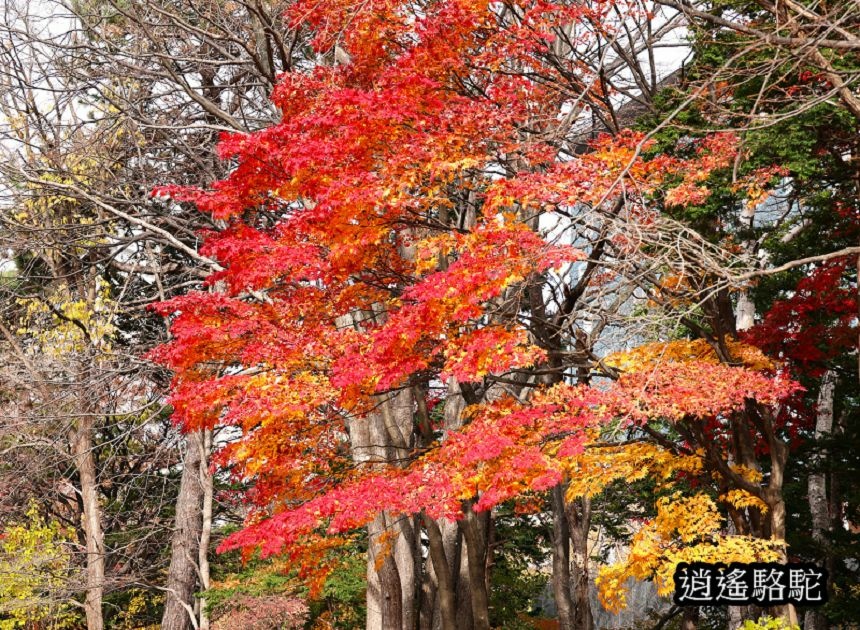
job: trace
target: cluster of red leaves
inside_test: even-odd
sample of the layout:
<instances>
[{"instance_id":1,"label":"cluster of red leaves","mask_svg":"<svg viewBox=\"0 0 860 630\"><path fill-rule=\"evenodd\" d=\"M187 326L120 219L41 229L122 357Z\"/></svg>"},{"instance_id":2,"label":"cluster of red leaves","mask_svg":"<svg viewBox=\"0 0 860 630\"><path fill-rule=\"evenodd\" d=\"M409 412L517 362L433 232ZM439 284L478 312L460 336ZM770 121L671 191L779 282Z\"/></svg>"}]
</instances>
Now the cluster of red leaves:
<instances>
[{"instance_id":1,"label":"cluster of red leaves","mask_svg":"<svg viewBox=\"0 0 860 630\"><path fill-rule=\"evenodd\" d=\"M827 368L827 361L857 345L857 288L846 281L847 259L839 259L822 264L814 268L809 275L799 281L791 297L775 302L765 315L763 321L745 334L745 339L772 356L786 362L794 372L819 378Z\"/></svg>"}]
</instances>

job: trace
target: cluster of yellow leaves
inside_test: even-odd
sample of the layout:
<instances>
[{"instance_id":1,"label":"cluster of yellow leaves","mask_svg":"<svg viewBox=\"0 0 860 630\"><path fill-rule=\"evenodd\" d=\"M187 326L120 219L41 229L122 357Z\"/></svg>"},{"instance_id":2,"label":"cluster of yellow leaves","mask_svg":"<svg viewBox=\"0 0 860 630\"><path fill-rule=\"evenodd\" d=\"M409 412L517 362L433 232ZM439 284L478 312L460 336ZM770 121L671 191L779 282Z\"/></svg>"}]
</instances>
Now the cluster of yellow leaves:
<instances>
[{"instance_id":1,"label":"cluster of yellow leaves","mask_svg":"<svg viewBox=\"0 0 860 630\"><path fill-rule=\"evenodd\" d=\"M646 343L631 350L610 354L602 361L608 366L623 371L636 371L667 362L701 361L716 364L721 362L712 346L704 339ZM753 370L772 370L777 366L755 346L726 338L725 346L734 362Z\"/></svg>"},{"instance_id":2,"label":"cluster of yellow leaves","mask_svg":"<svg viewBox=\"0 0 860 630\"><path fill-rule=\"evenodd\" d=\"M724 563L780 560L784 547L784 541L760 539L748 536L728 535L724 532L724 519L714 499L707 493L681 492L676 484L681 478L700 478L705 473L704 452L676 453L652 442L601 443L599 433L593 432L584 451L564 462L565 472L570 479L567 500L599 494L611 483L620 480L630 483L648 478L656 481L656 491L663 496L656 503L656 518L644 523L634 534L626 557L601 569L596 581L601 602L605 608L617 612L626 606L626 584L630 579L655 581L659 595L669 595L674 588L674 573L678 562ZM722 363L713 347L706 340L698 339L644 344L632 350L609 355L603 363L624 372L636 373L657 368L660 364L694 362L716 365ZM777 366L755 347L736 341L726 339L724 345L732 361L750 370L772 370ZM764 513L768 508L758 497L739 489L732 489L719 496L719 500L738 509L755 508ZM760 471L736 465L734 471L753 484L761 481Z\"/></svg>"},{"instance_id":3,"label":"cluster of yellow leaves","mask_svg":"<svg viewBox=\"0 0 860 630\"><path fill-rule=\"evenodd\" d=\"M26 308L21 318L18 334L28 335L36 341L35 346L31 348L33 352L58 357L82 351L89 345L93 346L104 352L110 352L110 340L116 332L115 319L115 303L110 296L109 284L100 278L96 278L96 285L91 299L73 299L66 288L57 289L43 299L33 298L22 298L17 302Z\"/></svg>"},{"instance_id":4,"label":"cluster of yellow leaves","mask_svg":"<svg viewBox=\"0 0 860 630\"><path fill-rule=\"evenodd\" d=\"M623 444L600 446L591 445L586 447L582 453L566 461L564 467L571 480L567 492L567 500L570 501L578 497L591 497L601 492L612 482L623 479L630 483L649 477L656 479L660 483L669 483L678 472L697 474L703 470L702 453L690 455L676 455L658 445L648 442L632 442Z\"/></svg>"},{"instance_id":5,"label":"cluster of yellow leaves","mask_svg":"<svg viewBox=\"0 0 860 630\"><path fill-rule=\"evenodd\" d=\"M55 522L48 523L40 516L36 507L32 506L27 513L27 522L8 526L0 534L0 630L13 630L49 622L51 628L58 629L74 627L79 620L71 607L63 602L60 593L67 585L71 569L70 553L66 544L73 534L62 528Z\"/></svg>"},{"instance_id":6,"label":"cluster of yellow leaves","mask_svg":"<svg viewBox=\"0 0 860 630\"><path fill-rule=\"evenodd\" d=\"M131 596L127 603L111 620L111 627L121 630L158 630L159 625L142 626L139 618L147 613L150 607L160 605L164 600L164 594L154 594L143 589L137 588L132 588L129 592Z\"/></svg>"},{"instance_id":7,"label":"cluster of yellow leaves","mask_svg":"<svg viewBox=\"0 0 860 630\"><path fill-rule=\"evenodd\" d=\"M763 514L767 512L769 508L766 503L759 498L742 489L733 489L720 496L720 499L731 505L737 509L742 510L746 508L754 508L758 510Z\"/></svg>"},{"instance_id":8,"label":"cluster of yellow leaves","mask_svg":"<svg viewBox=\"0 0 860 630\"><path fill-rule=\"evenodd\" d=\"M746 480L752 483L759 483L763 478L762 471L739 464L734 464L730 466L733 471Z\"/></svg>"},{"instance_id":9,"label":"cluster of yellow leaves","mask_svg":"<svg viewBox=\"0 0 860 630\"><path fill-rule=\"evenodd\" d=\"M725 493L720 495L719 499L739 510L743 510L747 508L753 508L758 510L763 514L767 512L769 508L765 502L758 497L742 489L732 489ZM732 470L747 481L754 484L760 483L763 477L761 471L741 465L731 465ZM713 473L716 479L718 473Z\"/></svg>"},{"instance_id":10,"label":"cluster of yellow leaves","mask_svg":"<svg viewBox=\"0 0 860 630\"><path fill-rule=\"evenodd\" d=\"M639 580L653 580L660 595L670 595L675 586L673 577L677 564L681 562L731 563L736 562L775 562L781 558L784 542L737 535L721 534L723 519L711 498L704 494L684 497L677 493L657 501L657 517L634 534L627 558L601 569L596 580L600 601L606 609L617 612L626 606L626 582L631 578Z\"/></svg>"},{"instance_id":11,"label":"cluster of yellow leaves","mask_svg":"<svg viewBox=\"0 0 860 630\"><path fill-rule=\"evenodd\" d=\"M63 187L92 185L103 172L104 166L94 157L71 154L66 156L64 173L43 173L40 177L40 181L33 181L26 184L26 188L32 193L29 199L25 202L22 210L14 215L15 220L25 224L43 227L47 224L58 228L94 224L94 219L76 197L62 194Z\"/></svg>"},{"instance_id":12,"label":"cluster of yellow leaves","mask_svg":"<svg viewBox=\"0 0 860 630\"><path fill-rule=\"evenodd\" d=\"M775 618L768 616L764 616L756 620L746 620L741 628L744 630L800 630L800 626L791 624L783 618Z\"/></svg>"},{"instance_id":13,"label":"cluster of yellow leaves","mask_svg":"<svg viewBox=\"0 0 860 630\"><path fill-rule=\"evenodd\" d=\"M589 497L598 494L614 481L623 480L629 483L648 478L655 480L659 491L670 492L656 502L657 517L643 524L633 536L627 557L601 569L596 581L601 602L607 610L618 611L626 606L626 584L629 579L654 580L660 595L669 595L674 588L673 575L678 562L725 562L777 561L780 557L784 542L722 533L724 519L712 498L706 494L685 495L674 489L680 474L695 477L704 472L703 453L676 454L659 445L644 441L604 445L597 442L597 435L593 432L591 443L579 454L564 461L565 472L570 479L567 495L567 501L583 496ZM739 508L754 507L766 512L767 507L760 499L742 490L734 489L720 496L720 500ZM760 471L734 465L734 471L753 483L762 480Z\"/></svg>"}]
</instances>

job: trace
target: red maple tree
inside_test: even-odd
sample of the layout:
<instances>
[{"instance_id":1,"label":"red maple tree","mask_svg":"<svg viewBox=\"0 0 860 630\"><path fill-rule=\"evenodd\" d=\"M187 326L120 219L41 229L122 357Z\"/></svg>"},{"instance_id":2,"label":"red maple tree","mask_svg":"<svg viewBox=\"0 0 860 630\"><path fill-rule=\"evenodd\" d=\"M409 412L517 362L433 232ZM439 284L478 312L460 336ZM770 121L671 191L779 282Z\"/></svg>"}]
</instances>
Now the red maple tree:
<instances>
[{"instance_id":1,"label":"red maple tree","mask_svg":"<svg viewBox=\"0 0 860 630\"><path fill-rule=\"evenodd\" d=\"M159 192L194 204L226 225L206 236L201 252L218 260L224 269L208 278L215 291L190 293L157 306L172 322L173 340L152 355L175 372L172 400L176 420L188 428L231 425L242 434L218 455L234 475L252 484L250 525L221 546L291 554L317 585L331 562L324 553L358 529L369 526L381 585L407 602L405 566L396 559L398 540L426 532L445 628L456 627L452 577L460 568L446 557L441 533L458 520L468 554L474 627L488 628L485 569L487 514L494 506L521 495L560 487L595 430L668 422L715 421L745 410L753 399L771 406L795 390L793 384L756 368L686 359L659 365L644 363L623 373L603 365L570 322L587 286L609 286L622 276L609 264L597 275L597 264L610 248L617 260L643 251L635 231L652 229L660 214L650 201L656 190L669 205L705 199L708 174L732 164L737 140L727 133L704 138L686 159L649 155L650 141L641 133L602 134L574 153L564 138L564 114L575 100L574 88L600 91L591 70L559 51L558 38L577 31L580 45L607 34L592 28L625 3L572 4L537 1L515 5L450 0L418 6L393 2L297 2L290 11L296 23L312 29L323 64L285 74L271 97L282 111L282 122L257 133L224 135L218 155L237 164L231 175L207 191L168 186ZM576 224L578 207L585 217L609 217L630 227L628 232L603 230L582 246L564 229L552 231L541 216ZM400 628L408 613L399 602L384 603L381 628ZM615 380L592 383L593 370ZM696 438L690 435L684 448L696 450Z\"/></svg>"}]
</instances>

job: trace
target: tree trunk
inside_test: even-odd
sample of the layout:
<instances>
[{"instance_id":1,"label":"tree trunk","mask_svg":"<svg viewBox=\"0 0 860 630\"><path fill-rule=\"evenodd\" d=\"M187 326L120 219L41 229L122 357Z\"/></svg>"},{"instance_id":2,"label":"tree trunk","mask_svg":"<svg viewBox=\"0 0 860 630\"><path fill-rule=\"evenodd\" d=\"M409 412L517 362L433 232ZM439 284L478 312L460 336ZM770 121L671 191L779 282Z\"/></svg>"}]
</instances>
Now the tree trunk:
<instances>
[{"instance_id":1,"label":"tree trunk","mask_svg":"<svg viewBox=\"0 0 860 630\"><path fill-rule=\"evenodd\" d=\"M368 630L403 630L403 597L400 576L394 553L393 543L381 544L380 539L390 526L388 517L384 513L377 516L368 527L369 542L368 569L367 621L366 626ZM375 588L371 594L371 582Z\"/></svg>"},{"instance_id":2,"label":"tree trunk","mask_svg":"<svg viewBox=\"0 0 860 630\"><path fill-rule=\"evenodd\" d=\"M776 437L773 431L772 423L769 419L765 419L764 425L770 448L771 472L769 483L765 493L769 509L768 533L771 539L784 541L786 537L786 507L783 495L783 489L785 469L788 458L788 445ZM783 617L790 625L797 625L797 612L793 604L789 603L773 608L773 615ZM783 549L780 559L783 563L787 561L786 553Z\"/></svg>"},{"instance_id":3,"label":"tree trunk","mask_svg":"<svg viewBox=\"0 0 860 630\"><path fill-rule=\"evenodd\" d=\"M476 514L470 506L467 510L465 516L459 523L465 539L468 563L469 587L474 630L489 630L489 604L486 565L487 557L486 534L485 530L488 517L488 513Z\"/></svg>"},{"instance_id":4,"label":"tree trunk","mask_svg":"<svg viewBox=\"0 0 860 630\"><path fill-rule=\"evenodd\" d=\"M366 600L367 610L366 626L368 630L412 630L418 623L419 588L422 582L416 568L417 547L415 530L409 518L392 519L383 512L368 527L368 556ZM404 390L393 396L380 400L376 411L365 416L349 419L349 428L352 457L356 463L374 466L375 462L395 464L408 458L413 428L413 399L411 390ZM384 545L380 543L380 536L387 531L394 536Z\"/></svg>"},{"instance_id":5,"label":"tree trunk","mask_svg":"<svg viewBox=\"0 0 860 630\"><path fill-rule=\"evenodd\" d=\"M198 568L197 564L202 524L202 503L204 491L200 476L200 469L203 450L203 432L199 431L187 435L180 488L176 504L176 516L171 548L171 559L167 577L165 606L161 626L162 630L185 630L197 624L194 612L194 594L198 579Z\"/></svg>"},{"instance_id":6,"label":"tree trunk","mask_svg":"<svg viewBox=\"0 0 860 630\"><path fill-rule=\"evenodd\" d=\"M831 561L826 534L830 529L831 519L824 472L817 470L827 458L826 453L822 452L812 458L813 473L808 477L808 498L812 522L812 537L821 547L825 557L825 564L832 574ZM815 433L815 439L820 440L830 435L833 429L834 411L834 397L837 377L833 371L827 371L822 378L818 399ZM826 618L819 609L810 609L804 615L804 630L825 630L828 626Z\"/></svg>"},{"instance_id":7,"label":"tree trunk","mask_svg":"<svg viewBox=\"0 0 860 630\"><path fill-rule=\"evenodd\" d=\"M403 630L414 630L418 622L420 569L416 570L416 557L420 563L420 555L418 533L413 525L413 519L402 515L393 521L389 516L389 526L396 534L392 550L395 564L400 582L402 626ZM381 416L385 431L384 436L388 449L388 460L396 465L404 465L410 456L410 449L414 435L414 397L411 389L405 389L387 399L380 407Z\"/></svg>"},{"instance_id":8,"label":"tree trunk","mask_svg":"<svg viewBox=\"0 0 860 630\"><path fill-rule=\"evenodd\" d=\"M458 630L473 630L475 626L472 604L470 582L471 584L468 553L463 554L464 533L459 524L443 520L439 523L446 554L454 583L457 626ZM448 390L444 405L444 425L446 432L459 429L463 426L462 413L465 407L465 402L459 385L453 377L448 380Z\"/></svg>"},{"instance_id":9,"label":"tree trunk","mask_svg":"<svg viewBox=\"0 0 860 630\"><path fill-rule=\"evenodd\" d=\"M577 630L591 630L594 624L589 596L589 586L590 582L588 560L589 556L588 541L591 519L591 500L586 497L580 497L567 507L567 513L571 539L574 554L572 566L574 570L572 577L573 582L574 626Z\"/></svg>"},{"instance_id":10,"label":"tree trunk","mask_svg":"<svg viewBox=\"0 0 860 630\"><path fill-rule=\"evenodd\" d=\"M825 481L825 473L815 470L808 478L808 497L812 521L812 538L821 545L825 543L825 533L830 529L830 516ZM833 427L834 413L834 394L836 383L835 372L827 371L822 379L818 400L818 405L815 432L815 439L820 440L830 435ZM820 453L812 458L813 469L819 467L826 459L826 453Z\"/></svg>"},{"instance_id":11,"label":"tree trunk","mask_svg":"<svg viewBox=\"0 0 860 630\"><path fill-rule=\"evenodd\" d=\"M383 602L379 574L375 566L375 547L373 542L375 528L373 523L367 526L368 540L368 555L366 575L366 582L367 580L365 603L366 609L366 630L371 630L375 628L382 628L383 624Z\"/></svg>"},{"instance_id":12,"label":"tree trunk","mask_svg":"<svg viewBox=\"0 0 860 630\"><path fill-rule=\"evenodd\" d=\"M446 554L442 532L437 522L427 517L423 517L427 529L430 551L430 565L436 580L436 595L442 630L457 630L455 579Z\"/></svg>"},{"instance_id":13,"label":"tree trunk","mask_svg":"<svg viewBox=\"0 0 860 630\"><path fill-rule=\"evenodd\" d=\"M574 608L571 596L570 561L570 531L564 501L564 484L559 484L552 489L552 497L553 529L552 544L552 559L553 569L552 573L553 589L558 615L559 626L560 630L574 630Z\"/></svg>"},{"instance_id":14,"label":"tree trunk","mask_svg":"<svg viewBox=\"0 0 860 630\"><path fill-rule=\"evenodd\" d=\"M376 530L381 527L382 515L367 526L368 544L368 553L366 575L366 630L382 627L382 601L379 576L375 566L376 538ZM384 455L384 449L375 448L371 431L371 418L363 418L357 417L348 419L348 429L350 438L351 458L359 465ZM350 317L344 317L342 321L337 322L341 326L352 325ZM380 456L379 450L383 451Z\"/></svg>"},{"instance_id":15,"label":"tree trunk","mask_svg":"<svg viewBox=\"0 0 860 630\"><path fill-rule=\"evenodd\" d=\"M467 554L463 554L464 542L463 532L458 523L443 519L438 522L442 536L442 540L452 580L452 587L454 594L457 626L457 630L474 630L474 625L472 611L470 581ZM442 630L441 618L434 621L434 630Z\"/></svg>"},{"instance_id":16,"label":"tree trunk","mask_svg":"<svg viewBox=\"0 0 860 630\"><path fill-rule=\"evenodd\" d=\"M210 573L208 557L208 553L211 536L212 522L214 479L209 470L209 457L212 450L213 434L211 430L204 430L203 434L201 459L200 464L200 481L203 488L202 521L200 541L198 551L198 562L201 591L206 592L210 586ZM199 630L209 630L210 625L205 598L201 598L199 602L200 607L199 622Z\"/></svg>"},{"instance_id":17,"label":"tree trunk","mask_svg":"<svg viewBox=\"0 0 860 630\"><path fill-rule=\"evenodd\" d=\"M755 322L755 306L749 296L748 291L744 290L739 293L737 302L736 315L736 331L742 331L747 330L753 326Z\"/></svg>"},{"instance_id":18,"label":"tree trunk","mask_svg":"<svg viewBox=\"0 0 860 630\"><path fill-rule=\"evenodd\" d=\"M96 462L93 448L94 416L87 414L81 418L72 438L73 455L80 481L81 500L83 508L82 521L86 542L86 579L85 612L88 630L102 630L104 626L102 612L102 602L105 573L104 541L101 526L101 513L98 499Z\"/></svg>"}]
</instances>

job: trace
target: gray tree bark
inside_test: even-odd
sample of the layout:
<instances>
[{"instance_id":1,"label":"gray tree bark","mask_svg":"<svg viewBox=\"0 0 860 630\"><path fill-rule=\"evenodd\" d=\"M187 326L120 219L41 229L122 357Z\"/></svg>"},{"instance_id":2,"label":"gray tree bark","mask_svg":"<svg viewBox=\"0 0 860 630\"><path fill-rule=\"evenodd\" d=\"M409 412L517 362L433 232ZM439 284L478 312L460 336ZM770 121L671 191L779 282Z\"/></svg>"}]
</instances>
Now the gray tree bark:
<instances>
[{"instance_id":1,"label":"gray tree bark","mask_svg":"<svg viewBox=\"0 0 860 630\"><path fill-rule=\"evenodd\" d=\"M442 532L437 522L425 517L425 523L429 538L430 558L429 566L435 579L435 597L433 603L433 613L437 610L436 598L438 598L438 609L439 627L443 630L457 630L456 587L453 573L446 552Z\"/></svg>"},{"instance_id":2,"label":"gray tree bark","mask_svg":"<svg viewBox=\"0 0 860 630\"><path fill-rule=\"evenodd\" d=\"M474 512L470 507L463 518L458 524L463 534L465 541L468 563L469 588L473 626L475 630L489 630L489 609L488 578L486 569L487 559L487 542L486 527L488 522L489 514L485 512L479 514Z\"/></svg>"},{"instance_id":3,"label":"gray tree bark","mask_svg":"<svg viewBox=\"0 0 860 630\"><path fill-rule=\"evenodd\" d=\"M577 630L592 630L594 623L589 596L589 561L588 538L591 521L591 500L586 497L580 497L567 506L567 515L571 538L573 555L571 564L573 571L571 576L573 589L573 600L574 610L573 627Z\"/></svg>"},{"instance_id":4,"label":"gray tree bark","mask_svg":"<svg viewBox=\"0 0 860 630\"><path fill-rule=\"evenodd\" d=\"M808 477L808 499L812 521L812 537L821 546L825 553L825 563L828 564L829 557L826 534L830 529L831 517L824 472L816 471ZM837 377L833 371L827 370L822 379L818 399L815 433L815 440L821 440L832 433L834 417L834 397ZM826 630L828 626L826 618L818 609L810 609L804 614L804 630ZM820 453L811 459L813 467L820 465L826 457L826 453Z\"/></svg>"},{"instance_id":5,"label":"gray tree bark","mask_svg":"<svg viewBox=\"0 0 860 630\"><path fill-rule=\"evenodd\" d=\"M202 524L202 505L204 489L200 476L200 469L203 451L203 431L197 431L187 435L179 494L177 498L175 526L171 546L171 556L166 585L166 597L161 626L162 630L187 630L198 625L194 611L194 595L198 581L198 558Z\"/></svg>"},{"instance_id":6,"label":"gray tree bark","mask_svg":"<svg viewBox=\"0 0 860 630\"><path fill-rule=\"evenodd\" d=\"M553 534L552 539L552 580L560 630L574 630L574 607L571 594L570 555L570 529L566 514L564 491L565 484L559 484L552 489Z\"/></svg>"},{"instance_id":7,"label":"gray tree bark","mask_svg":"<svg viewBox=\"0 0 860 630\"><path fill-rule=\"evenodd\" d=\"M104 626L102 611L102 603L105 574L105 561L103 532L101 526L101 513L98 498L96 461L93 450L94 444L94 416L86 413L80 420L72 435L72 451L80 482L80 492L83 509L82 522L85 535L87 556L86 565L86 590L84 606L88 630L102 630Z\"/></svg>"},{"instance_id":8,"label":"gray tree bark","mask_svg":"<svg viewBox=\"0 0 860 630\"><path fill-rule=\"evenodd\" d=\"M383 512L368 527L368 556L366 600L367 612L366 627L370 630L411 630L416 627L421 582L416 570L417 534L409 518L392 518ZM408 456L413 429L413 410L414 402L411 390L404 390L388 398L380 399L377 409L365 417L349 419L349 429L353 460L359 463L395 464ZM381 544L382 534L393 535L391 544Z\"/></svg>"},{"instance_id":9,"label":"gray tree bark","mask_svg":"<svg viewBox=\"0 0 860 630\"><path fill-rule=\"evenodd\" d=\"M214 479L209 470L209 457L212 451L213 430L204 430L203 434L201 459L199 468L200 474L200 481L203 488L201 533L198 551L198 563L201 591L206 592L210 586L210 572L208 554L211 536L213 511L213 501ZM209 630L210 622L206 608L206 598L199 598L199 630Z\"/></svg>"},{"instance_id":10,"label":"gray tree bark","mask_svg":"<svg viewBox=\"0 0 860 630\"><path fill-rule=\"evenodd\" d=\"M399 568L392 548L381 543L380 538L391 526L385 513L381 513L368 527L369 544L368 563L368 572L367 617L366 626L368 630L404 630L403 596ZM374 587L371 594L371 583Z\"/></svg>"}]
</instances>

